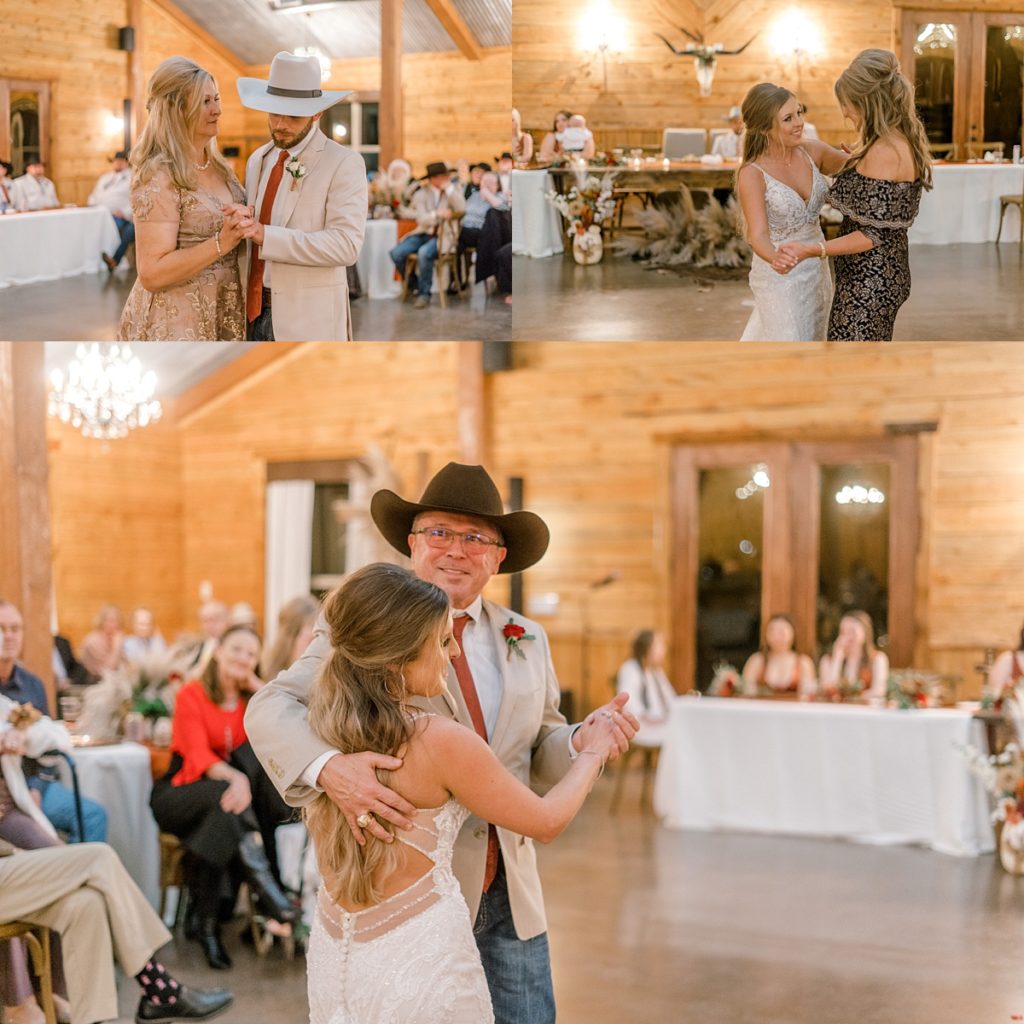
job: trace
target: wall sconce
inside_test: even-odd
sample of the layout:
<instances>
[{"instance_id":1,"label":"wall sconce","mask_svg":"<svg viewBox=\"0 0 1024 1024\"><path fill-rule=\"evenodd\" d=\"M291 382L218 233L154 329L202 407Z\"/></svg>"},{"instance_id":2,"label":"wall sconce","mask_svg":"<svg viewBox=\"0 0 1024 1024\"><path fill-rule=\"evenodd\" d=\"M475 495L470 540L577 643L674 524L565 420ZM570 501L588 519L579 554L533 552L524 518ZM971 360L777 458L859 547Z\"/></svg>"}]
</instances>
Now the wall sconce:
<instances>
[{"instance_id":1,"label":"wall sconce","mask_svg":"<svg viewBox=\"0 0 1024 1024\"><path fill-rule=\"evenodd\" d=\"M121 116L107 113L105 120L105 134L113 136L122 136L125 128L125 119Z\"/></svg>"},{"instance_id":2,"label":"wall sconce","mask_svg":"<svg viewBox=\"0 0 1024 1024\"><path fill-rule=\"evenodd\" d=\"M797 70L798 92L802 89L802 68L805 61L812 62L819 60L824 54L823 38L816 22L798 8L790 8L775 20L769 30L769 45L773 53L782 61L795 61Z\"/></svg>"},{"instance_id":3,"label":"wall sconce","mask_svg":"<svg viewBox=\"0 0 1024 1024\"><path fill-rule=\"evenodd\" d=\"M579 22L579 44L581 49L588 54L600 54L603 70L604 90L608 89L607 70L607 61L609 54L614 60L621 61L625 40L626 21L617 14L606 0L594 0Z\"/></svg>"}]
</instances>

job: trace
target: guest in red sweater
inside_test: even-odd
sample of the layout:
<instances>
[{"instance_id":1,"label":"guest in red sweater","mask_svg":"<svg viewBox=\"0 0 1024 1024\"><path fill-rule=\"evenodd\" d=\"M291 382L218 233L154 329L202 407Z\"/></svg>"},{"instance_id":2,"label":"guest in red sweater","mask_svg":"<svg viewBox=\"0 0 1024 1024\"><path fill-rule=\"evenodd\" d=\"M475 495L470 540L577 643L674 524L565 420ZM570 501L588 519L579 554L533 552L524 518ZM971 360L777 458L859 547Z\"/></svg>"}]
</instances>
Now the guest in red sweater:
<instances>
[{"instance_id":1,"label":"guest in red sweater","mask_svg":"<svg viewBox=\"0 0 1024 1024\"><path fill-rule=\"evenodd\" d=\"M287 930L297 911L282 891L277 875L274 830L293 816L255 758L244 731L244 711L249 697L260 684L254 673L260 656L260 638L249 626L234 626L225 631L200 679L187 683L177 694L173 727L172 762L166 775L155 784L151 799L152 812L161 829L178 837L194 859L189 881L193 927L210 967L227 970L232 964L219 935L221 894L233 892L231 877L239 874L251 884L267 917Z\"/></svg>"}]
</instances>

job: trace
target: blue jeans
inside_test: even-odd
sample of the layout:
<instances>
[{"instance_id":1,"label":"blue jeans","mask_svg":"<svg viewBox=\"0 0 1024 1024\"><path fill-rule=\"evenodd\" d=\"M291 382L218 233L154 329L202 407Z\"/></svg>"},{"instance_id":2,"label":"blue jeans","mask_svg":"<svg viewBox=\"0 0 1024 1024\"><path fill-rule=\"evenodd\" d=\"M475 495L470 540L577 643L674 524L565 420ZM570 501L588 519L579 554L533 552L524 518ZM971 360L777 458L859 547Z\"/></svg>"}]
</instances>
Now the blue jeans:
<instances>
[{"instance_id":1,"label":"blue jeans","mask_svg":"<svg viewBox=\"0 0 1024 1024\"><path fill-rule=\"evenodd\" d=\"M115 216L114 218L120 237L120 244L112 256L114 263L119 264L130 244L134 243L135 237L135 231L134 222L121 218Z\"/></svg>"},{"instance_id":2,"label":"blue jeans","mask_svg":"<svg viewBox=\"0 0 1024 1024\"><path fill-rule=\"evenodd\" d=\"M72 842L105 842L107 837L107 813L102 805L86 797L81 797L85 835L84 840L79 836L74 797L71 790L59 782L49 782L44 789L41 810L54 827L69 836Z\"/></svg>"},{"instance_id":3,"label":"blue jeans","mask_svg":"<svg viewBox=\"0 0 1024 1024\"><path fill-rule=\"evenodd\" d=\"M480 954L492 1001L496 1024L555 1024L555 1006L551 976L548 941L546 933L521 941L516 935L509 903L507 883L503 861L499 860L498 873L489 890L483 894L473 930Z\"/></svg>"},{"instance_id":4,"label":"blue jeans","mask_svg":"<svg viewBox=\"0 0 1024 1024\"><path fill-rule=\"evenodd\" d=\"M431 292L434 265L438 254L437 238L422 232L406 235L390 252L390 256L400 274L404 274L405 264L408 256L414 252L418 253L418 263L416 272L418 281L418 294L429 299Z\"/></svg>"}]
</instances>

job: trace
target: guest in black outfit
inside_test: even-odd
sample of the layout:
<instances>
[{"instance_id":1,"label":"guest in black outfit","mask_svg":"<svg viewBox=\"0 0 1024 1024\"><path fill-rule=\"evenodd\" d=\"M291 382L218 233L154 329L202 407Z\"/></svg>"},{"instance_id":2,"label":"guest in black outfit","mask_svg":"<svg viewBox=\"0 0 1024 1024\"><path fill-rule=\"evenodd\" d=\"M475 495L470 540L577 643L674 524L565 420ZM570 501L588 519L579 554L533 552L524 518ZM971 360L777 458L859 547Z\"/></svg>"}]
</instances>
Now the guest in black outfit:
<instances>
[{"instance_id":1,"label":"guest in black outfit","mask_svg":"<svg viewBox=\"0 0 1024 1024\"><path fill-rule=\"evenodd\" d=\"M895 54L885 50L871 49L861 52L835 83L835 92L844 116L851 120L861 135L845 166L836 177L826 200L844 216L838 237L820 246L786 242L779 252L795 261L827 255L835 257L835 290L827 335L829 341L891 341L896 314L911 292L908 231L917 215L922 190L932 188L931 161L926 132L915 111L913 85L901 72Z\"/></svg>"}]
</instances>

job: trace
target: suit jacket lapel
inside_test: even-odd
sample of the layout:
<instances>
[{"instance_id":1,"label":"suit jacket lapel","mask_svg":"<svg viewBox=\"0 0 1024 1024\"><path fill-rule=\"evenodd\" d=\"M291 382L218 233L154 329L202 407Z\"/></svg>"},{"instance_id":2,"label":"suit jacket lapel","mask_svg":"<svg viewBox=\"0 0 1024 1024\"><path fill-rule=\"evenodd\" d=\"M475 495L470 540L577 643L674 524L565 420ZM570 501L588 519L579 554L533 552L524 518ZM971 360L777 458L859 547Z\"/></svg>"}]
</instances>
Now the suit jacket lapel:
<instances>
[{"instance_id":1,"label":"suit jacket lapel","mask_svg":"<svg viewBox=\"0 0 1024 1024\"><path fill-rule=\"evenodd\" d=\"M247 203L256 208L258 197L259 187L265 160L269 151L275 148L273 142L269 142L255 151L251 157L247 166L246 183ZM257 218L260 210L256 209Z\"/></svg>"},{"instance_id":2,"label":"suit jacket lapel","mask_svg":"<svg viewBox=\"0 0 1024 1024\"><path fill-rule=\"evenodd\" d=\"M302 179L295 180L286 170L280 187L284 194L279 193L272 216L272 223L278 226L286 226L300 197L305 183L309 178L321 156L327 138L314 126L315 135L298 156L298 160L306 167L306 173Z\"/></svg>"}]
</instances>

